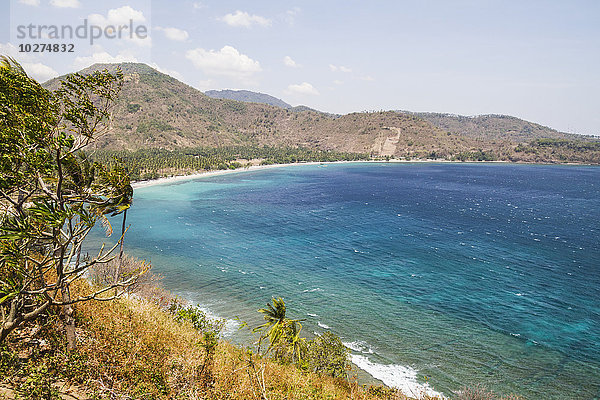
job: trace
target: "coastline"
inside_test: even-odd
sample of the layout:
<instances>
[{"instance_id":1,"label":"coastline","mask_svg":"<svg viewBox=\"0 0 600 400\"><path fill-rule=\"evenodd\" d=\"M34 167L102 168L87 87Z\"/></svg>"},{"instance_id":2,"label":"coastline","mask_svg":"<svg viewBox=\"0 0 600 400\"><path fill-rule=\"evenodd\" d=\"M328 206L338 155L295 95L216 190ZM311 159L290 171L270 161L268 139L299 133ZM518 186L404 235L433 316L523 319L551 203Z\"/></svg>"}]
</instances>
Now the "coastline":
<instances>
[{"instance_id":1,"label":"coastline","mask_svg":"<svg viewBox=\"0 0 600 400\"><path fill-rule=\"evenodd\" d=\"M322 162L318 161L303 162L279 164L259 165L255 165L248 167L243 167L235 169L219 170L212 170L199 172L187 175L177 175L148 180L138 181L131 182L133 189L166 184L228 174L254 171L275 168L295 166L320 165L340 164L361 163L412 163L416 164L421 163L455 163L459 164L478 163L502 164L511 163L508 161L458 161L422 159L406 160L390 159L389 161L385 160L367 160L345 161L326 161Z\"/></svg>"},{"instance_id":2,"label":"coastline","mask_svg":"<svg viewBox=\"0 0 600 400\"><path fill-rule=\"evenodd\" d=\"M135 189L152 186L184 181L207 177L223 175L232 173L236 173L282 167L298 165L312 165L338 163L345 163L358 162L356 161L338 161L334 162L306 162L282 164L258 165L234 169L220 170L212 170L199 172L187 175L178 175L149 180L131 182L131 186ZM366 161L357 161L361 163Z\"/></svg>"},{"instance_id":3,"label":"coastline","mask_svg":"<svg viewBox=\"0 0 600 400\"><path fill-rule=\"evenodd\" d=\"M386 168L382 165L372 164L373 162L381 163L386 161L345 161L345 163L353 162L354 164L346 166L342 165L337 167L333 166L329 168L318 168L314 165L334 164L334 162L326 163L316 162L308 163L276 164L261 166L257 166L253 168L240 168L236 170L230 170L212 171L179 177L165 178L161 180L145 182L148 184L162 184L174 181L183 181L221 174L248 171L297 165L307 165L311 164L314 166L304 169L287 169L285 174L280 171L276 171L247 175L235 175L235 180L246 178L250 180L257 179L264 174L283 177L290 175L292 176L311 171L319 173L319 172L328 174L339 168L344 169L348 168L355 169L361 169L363 165L368 169L370 165L376 169L394 170L394 165L390 166L393 169ZM348 343L352 345L351 339L361 345L364 343L364 348L356 346L359 350L354 355L353 363L360 371L372 376L374 380L395 387L396 382L406 382L406 378L411 378L415 375L412 370L406 369L406 365L400 362L393 363L388 360L377 359L370 355L370 346L365 343L370 342L366 336L349 337ZM459 166L448 165L448 161L444 162L436 160L420 160L411 162L403 161L396 161L400 163L395 165L402 170L408 170L413 168L424 169L432 169L445 168L452 169ZM513 167L505 163L497 163L489 162L481 165L481 169L485 171L495 170L498 168L503 169L502 165L506 165L510 169L521 169L516 167L518 163ZM153 189L152 193L162 192L168 197L171 191L179 189L176 184L171 186ZM461 164L470 164L475 167L482 162L474 162L470 163L460 162ZM238 271L236 268L231 270L232 273L238 272L245 275L246 271ZM467 168L455 168L465 171L472 169L467 165L464 166ZM321 320L325 323L330 325L335 328L335 325L326 320ZM510 340L515 341L514 337L518 336L511 334ZM187 185L179 187L184 190L190 186ZM199 179L196 181L199 185L204 182ZM565 165L566 168L560 168L562 171L570 169ZM224 207L223 211L230 211L228 207ZM211 305L207 305L207 309L212 309ZM355 257L364 257L364 256L356 254ZM139 194L151 192L140 191ZM408 163L412 165L402 165L402 163ZM530 163L531 167L537 169L535 166ZM223 177L216 180L228 179ZM364 164L357 164L357 162L364 162ZM413 385L415 380L410 379ZM519 339L517 345L523 340ZM541 163L541 169L545 169ZM423 383L418 380L417 383Z\"/></svg>"}]
</instances>

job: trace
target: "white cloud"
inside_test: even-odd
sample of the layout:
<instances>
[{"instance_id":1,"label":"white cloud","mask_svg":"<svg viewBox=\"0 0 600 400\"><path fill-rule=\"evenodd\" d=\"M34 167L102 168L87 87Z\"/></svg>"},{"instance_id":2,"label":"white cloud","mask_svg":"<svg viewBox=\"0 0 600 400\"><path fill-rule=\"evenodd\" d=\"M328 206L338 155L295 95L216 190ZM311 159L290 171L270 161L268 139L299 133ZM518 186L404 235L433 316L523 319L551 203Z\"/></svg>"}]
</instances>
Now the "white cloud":
<instances>
[{"instance_id":1,"label":"white cloud","mask_svg":"<svg viewBox=\"0 0 600 400\"><path fill-rule=\"evenodd\" d=\"M340 80L334 80L333 83L337 85L342 85L344 82Z\"/></svg>"},{"instance_id":2,"label":"white cloud","mask_svg":"<svg viewBox=\"0 0 600 400\"><path fill-rule=\"evenodd\" d=\"M34 60L33 53L20 53L17 47L12 44L13 43L7 42L9 43L0 43L0 54L8 56L15 58L18 62L30 60L29 61Z\"/></svg>"},{"instance_id":3,"label":"white cloud","mask_svg":"<svg viewBox=\"0 0 600 400\"><path fill-rule=\"evenodd\" d=\"M300 12L301 10L298 6L286 11L284 18L288 25L293 26L295 23L295 18Z\"/></svg>"},{"instance_id":4,"label":"white cloud","mask_svg":"<svg viewBox=\"0 0 600 400\"><path fill-rule=\"evenodd\" d=\"M154 63L150 63L149 65L157 70L174 78L175 78L180 81L183 81L183 77L178 71L161 68L158 64Z\"/></svg>"},{"instance_id":5,"label":"white cloud","mask_svg":"<svg viewBox=\"0 0 600 400\"><path fill-rule=\"evenodd\" d=\"M363 77L360 79L367 81L373 81L376 79L372 77L373 76L368 75Z\"/></svg>"},{"instance_id":6,"label":"white cloud","mask_svg":"<svg viewBox=\"0 0 600 400\"><path fill-rule=\"evenodd\" d=\"M142 11L136 10L129 6L124 6L119 8L109 10L106 17L100 14L92 14L88 16L89 23L105 27L109 25L129 25L130 20L136 23L142 23L147 21Z\"/></svg>"},{"instance_id":7,"label":"white cloud","mask_svg":"<svg viewBox=\"0 0 600 400\"><path fill-rule=\"evenodd\" d=\"M156 27L155 29L163 32L168 39L176 41L184 41L188 39L189 35L187 31L172 27L168 27L164 28L160 27Z\"/></svg>"},{"instance_id":8,"label":"white cloud","mask_svg":"<svg viewBox=\"0 0 600 400\"><path fill-rule=\"evenodd\" d=\"M331 64L329 64L329 67L332 72L336 72L338 71L346 73L349 73L353 71L351 69L344 66L338 66Z\"/></svg>"},{"instance_id":9,"label":"white cloud","mask_svg":"<svg viewBox=\"0 0 600 400\"><path fill-rule=\"evenodd\" d=\"M79 1L80 0L51 0L50 3L52 6L60 8L79 8L81 5Z\"/></svg>"},{"instance_id":10,"label":"white cloud","mask_svg":"<svg viewBox=\"0 0 600 400\"><path fill-rule=\"evenodd\" d=\"M293 68L298 68L301 66L295 62L290 56L285 56L283 60L284 65Z\"/></svg>"},{"instance_id":11,"label":"white cloud","mask_svg":"<svg viewBox=\"0 0 600 400\"><path fill-rule=\"evenodd\" d=\"M73 63L73 69L79 70L89 66L96 63L110 63L133 62L139 62L132 54L125 51L119 52L116 56L112 56L112 55L105 51L99 46L95 46L93 55L87 56L80 56L76 57Z\"/></svg>"},{"instance_id":12,"label":"white cloud","mask_svg":"<svg viewBox=\"0 0 600 400\"><path fill-rule=\"evenodd\" d=\"M249 83L253 81L253 75L262 71L260 63L241 53L233 47L229 46L225 46L219 50L206 50L202 48L197 48L186 52L186 56L198 69L202 70L205 74L215 76L226 76L244 82Z\"/></svg>"},{"instance_id":13,"label":"white cloud","mask_svg":"<svg viewBox=\"0 0 600 400\"><path fill-rule=\"evenodd\" d=\"M129 27L130 23L139 24L146 22L146 19L142 11L136 10L129 6L124 6L119 8L109 10L106 16L99 14L90 14L87 18L91 25L97 25L104 28L110 25L116 27L121 26L125 26ZM151 37L148 29L145 33L139 32L143 36L141 37L124 30L122 34L122 38L141 47L150 47L152 44ZM138 24L135 28L140 27Z\"/></svg>"},{"instance_id":14,"label":"white cloud","mask_svg":"<svg viewBox=\"0 0 600 400\"><path fill-rule=\"evenodd\" d=\"M203 3L199 2L194 2L193 4L193 8L196 9L201 9L206 7Z\"/></svg>"},{"instance_id":15,"label":"white cloud","mask_svg":"<svg viewBox=\"0 0 600 400\"><path fill-rule=\"evenodd\" d=\"M19 3L31 6L39 6L40 4L40 0L19 0Z\"/></svg>"},{"instance_id":16,"label":"white cloud","mask_svg":"<svg viewBox=\"0 0 600 400\"><path fill-rule=\"evenodd\" d=\"M292 94L313 95L319 95L319 93L317 89L313 87L310 83L304 82L300 84L290 84L285 92L288 94Z\"/></svg>"},{"instance_id":17,"label":"white cloud","mask_svg":"<svg viewBox=\"0 0 600 400\"><path fill-rule=\"evenodd\" d=\"M59 75L59 73L52 68L44 64L40 63L23 63L22 65L25 70L29 76L35 79L40 82L44 82Z\"/></svg>"},{"instance_id":18,"label":"white cloud","mask_svg":"<svg viewBox=\"0 0 600 400\"><path fill-rule=\"evenodd\" d=\"M264 27L271 26L271 20L257 15L250 15L249 13L238 10L233 14L227 14L223 17L218 19L224 22L230 26L237 27L244 27L248 28L254 25L258 25Z\"/></svg>"},{"instance_id":19,"label":"white cloud","mask_svg":"<svg viewBox=\"0 0 600 400\"><path fill-rule=\"evenodd\" d=\"M217 87L217 82L213 80L209 79L207 80L202 80L198 82L198 84L194 86L197 89L203 92L208 91L206 90L216 89Z\"/></svg>"}]
</instances>

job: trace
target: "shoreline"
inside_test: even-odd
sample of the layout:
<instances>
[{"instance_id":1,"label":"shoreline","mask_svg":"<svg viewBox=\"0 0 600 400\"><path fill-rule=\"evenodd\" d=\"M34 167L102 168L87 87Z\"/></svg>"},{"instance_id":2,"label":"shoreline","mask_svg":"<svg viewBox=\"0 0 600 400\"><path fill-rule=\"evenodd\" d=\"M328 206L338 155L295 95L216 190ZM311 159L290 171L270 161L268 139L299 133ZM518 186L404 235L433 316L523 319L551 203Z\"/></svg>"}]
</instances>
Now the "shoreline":
<instances>
[{"instance_id":1,"label":"shoreline","mask_svg":"<svg viewBox=\"0 0 600 400\"><path fill-rule=\"evenodd\" d=\"M593 164L577 163L559 163L514 162L505 160L489 161L455 161L447 160L419 159L411 160L392 159L388 160L368 160L319 161L302 162L278 164L259 165L255 165L233 169L219 170L208 170L194 173L187 175L176 175L147 180L135 181L131 183L132 188L135 189L178 182L234 173L238 173L293 166L320 165L340 164L361 163L386 163L415 164L425 163L480 164L504 164L527 165L545 165L568 166L597 166Z\"/></svg>"},{"instance_id":2,"label":"shoreline","mask_svg":"<svg viewBox=\"0 0 600 400\"><path fill-rule=\"evenodd\" d=\"M313 165L339 163L347 163L358 162L356 161L337 161L333 162L306 162L282 164L256 165L234 169L218 170L209 170L186 175L178 175L148 180L131 182L131 186L135 189L152 186L184 181L207 177L223 175L233 173L247 172L274 168L298 165ZM358 161L362 163L367 161Z\"/></svg>"},{"instance_id":3,"label":"shoreline","mask_svg":"<svg viewBox=\"0 0 600 400\"><path fill-rule=\"evenodd\" d=\"M374 381L382 383L390 387L395 387L393 380L400 377L413 377L413 371L400 363L384 364L380 359L369 357L369 347L365 350L360 349L354 355L353 364L358 370L371 377ZM235 170L228 170L208 171L195 174L171 177L158 180L143 182L148 186L169 183L174 181L179 182L186 182L190 180L217 175L249 171L298 165L321 165L345 163L362 163L366 169L370 164L376 169L390 169L383 166L372 165L373 162L380 163L387 162L383 160L360 160L358 161L320 162L280 164L275 164L259 166L255 166L252 168L239 168ZM428 160L408 161L401 160L391 161L389 162L396 162L395 167L390 167L393 169L409 170L413 166L417 168L420 164L422 168L429 169L443 168L445 164L453 161ZM484 162L481 168L489 171L496 170L495 164L502 170L501 165L512 164L505 161L503 162ZM303 170L298 170L288 169L284 176L289 173L293 175L311 171L315 172L318 171L317 167L310 167ZM156 193L162 192L169 192L178 188L174 187L168 187L166 188L157 188ZM245 176L248 180L257 179L264 174L260 173L249 176ZM483 162L460 162L462 164L471 164L475 168ZM338 167L344 169L346 168L359 169L363 167L359 166L342 166ZM513 164L538 165L543 166L552 164L518 163L511 163ZM455 167L458 169L466 171L472 167L465 166L465 168ZM282 171L275 171L270 174L280 175ZM238 175L234 180L244 178L244 176ZM517 167L505 167L511 169L522 169ZM401 166L399 165L408 163L414 165ZM328 171L324 170L323 173L327 174L333 171ZM566 171L569 168L559 168ZM363 339L369 342L365 335ZM447 168L454 169L453 165ZM198 184L203 183L199 179ZM423 382L417 381L417 383L423 384ZM438 164L438 167L431 164ZM333 166L330 168L339 169ZM576 169L573 173L579 172ZM433 391L437 388L432 387ZM226 178L220 178L219 181ZM210 305L206 308L210 309ZM346 344L348 348L352 348ZM416 373L420 373L417 369Z\"/></svg>"},{"instance_id":4,"label":"shoreline","mask_svg":"<svg viewBox=\"0 0 600 400\"><path fill-rule=\"evenodd\" d=\"M255 171L267 169L295 166L320 165L340 164L361 163L446 163L455 163L460 164L477 163L502 164L511 163L508 161L469 161L429 160L418 159L414 160L406 160L390 159L389 161L385 160L329 161L318 161L302 162L279 164L259 165L255 165L248 167L241 167L236 169L216 170L209 170L186 175L177 175L148 180L135 181L130 184L134 189L185 181L208 177L223 175L228 174ZM517 164L528 164L526 163L514 163Z\"/></svg>"}]
</instances>

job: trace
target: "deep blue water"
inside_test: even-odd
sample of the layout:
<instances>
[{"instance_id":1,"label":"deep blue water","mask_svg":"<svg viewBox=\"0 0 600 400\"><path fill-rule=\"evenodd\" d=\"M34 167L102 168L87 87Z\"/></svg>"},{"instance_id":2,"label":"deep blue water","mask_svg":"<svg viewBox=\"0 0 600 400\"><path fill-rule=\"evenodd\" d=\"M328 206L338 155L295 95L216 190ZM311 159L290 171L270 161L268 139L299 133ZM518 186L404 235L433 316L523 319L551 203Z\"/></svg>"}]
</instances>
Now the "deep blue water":
<instances>
[{"instance_id":1,"label":"deep blue water","mask_svg":"<svg viewBox=\"0 0 600 400\"><path fill-rule=\"evenodd\" d=\"M226 318L238 316L258 325L258 309L274 296L284 296L290 316L307 319L303 325L308 335L330 329L353 349L353 361L378 379L406 390L422 390L426 375L429 389L449 394L465 385L482 383L501 393L516 393L531 399L591 399L600 397L600 167L487 164L391 164L360 163L296 166L237 173L138 189L127 219L133 224L126 238L127 251L152 261L155 271L165 276L165 286ZM231 340L243 340L230 323Z\"/></svg>"}]
</instances>

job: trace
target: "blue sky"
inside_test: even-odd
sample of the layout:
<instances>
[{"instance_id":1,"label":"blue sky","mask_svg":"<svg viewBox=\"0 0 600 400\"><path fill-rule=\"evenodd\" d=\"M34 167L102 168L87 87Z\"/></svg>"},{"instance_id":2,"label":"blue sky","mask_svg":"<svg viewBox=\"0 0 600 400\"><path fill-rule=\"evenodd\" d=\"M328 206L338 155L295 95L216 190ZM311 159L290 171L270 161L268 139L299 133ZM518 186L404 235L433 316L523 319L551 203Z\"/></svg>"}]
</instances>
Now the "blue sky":
<instances>
[{"instance_id":1,"label":"blue sky","mask_svg":"<svg viewBox=\"0 0 600 400\"><path fill-rule=\"evenodd\" d=\"M247 89L271 94L294 105L303 104L325 111L340 113L368 110L395 109L442 112L470 115L492 113L513 115L564 131L600 135L600 1L425 0L421 1L314 1L104 0L4 0L0 13L7 18L0 33L0 53L15 56L33 76L41 80L83 68L95 62L139 61L147 63L199 89ZM18 38L18 25L80 25L85 20L101 28L133 21L134 26L147 26L150 35L145 38L98 39L92 46L88 40ZM19 53L19 46L26 43L73 43L74 53Z\"/></svg>"}]
</instances>

